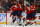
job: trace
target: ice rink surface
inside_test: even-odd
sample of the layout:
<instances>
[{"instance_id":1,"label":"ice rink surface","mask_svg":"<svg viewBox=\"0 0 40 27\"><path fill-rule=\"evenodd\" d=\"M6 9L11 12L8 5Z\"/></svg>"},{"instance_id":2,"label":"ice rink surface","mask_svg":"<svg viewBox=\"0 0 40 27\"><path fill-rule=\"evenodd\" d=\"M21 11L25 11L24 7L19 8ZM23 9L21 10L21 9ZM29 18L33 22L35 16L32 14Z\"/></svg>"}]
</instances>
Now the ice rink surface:
<instances>
[{"instance_id":1,"label":"ice rink surface","mask_svg":"<svg viewBox=\"0 0 40 27\"><path fill-rule=\"evenodd\" d=\"M0 27L40 27L40 25L34 25L36 24L31 25L23 26L25 25L19 26L15 21L15 23L11 25L11 23L6 25L7 24L0 24Z\"/></svg>"},{"instance_id":2,"label":"ice rink surface","mask_svg":"<svg viewBox=\"0 0 40 27\"><path fill-rule=\"evenodd\" d=\"M40 25L34 25L22 26L18 26L10 25L0 24L0 27L40 27Z\"/></svg>"}]
</instances>

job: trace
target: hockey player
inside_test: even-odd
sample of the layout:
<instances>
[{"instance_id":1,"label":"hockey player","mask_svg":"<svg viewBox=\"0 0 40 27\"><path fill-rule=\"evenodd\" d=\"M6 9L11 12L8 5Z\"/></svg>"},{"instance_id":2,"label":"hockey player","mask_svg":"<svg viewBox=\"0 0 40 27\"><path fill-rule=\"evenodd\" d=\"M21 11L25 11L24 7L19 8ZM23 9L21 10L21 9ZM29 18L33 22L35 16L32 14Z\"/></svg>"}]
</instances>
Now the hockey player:
<instances>
[{"instance_id":1,"label":"hockey player","mask_svg":"<svg viewBox=\"0 0 40 27\"><path fill-rule=\"evenodd\" d=\"M33 21L37 18L35 17L37 10L35 9L35 5L31 4L31 8L30 6L31 10L31 18Z\"/></svg>"},{"instance_id":2,"label":"hockey player","mask_svg":"<svg viewBox=\"0 0 40 27\"><path fill-rule=\"evenodd\" d=\"M30 11L27 10L27 6L26 8L27 12L28 13L26 18L28 18L26 19L31 21L27 23L32 25L32 23L33 25L32 20L35 20L36 19L35 15L36 15L37 10L36 10L34 5L30 5L32 6L28 6L30 7ZM27 24L26 23L26 25L27 25Z\"/></svg>"},{"instance_id":3,"label":"hockey player","mask_svg":"<svg viewBox=\"0 0 40 27\"><path fill-rule=\"evenodd\" d=\"M12 16L13 20L13 24L15 22L16 18L17 17L14 18L15 15L16 17L17 13L17 7L15 3L14 6L11 7L9 11L13 10L12 11L12 12L10 16Z\"/></svg>"},{"instance_id":4,"label":"hockey player","mask_svg":"<svg viewBox=\"0 0 40 27\"><path fill-rule=\"evenodd\" d=\"M35 20L36 17L35 17L37 10L36 12L35 5L31 5L31 8L32 18Z\"/></svg>"},{"instance_id":5,"label":"hockey player","mask_svg":"<svg viewBox=\"0 0 40 27\"><path fill-rule=\"evenodd\" d=\"M18 6L16 7L20 7L20 4L18 0L16 5Z\"/></svg>"},{"instance_id":6,"label":"hockey player","mask_svg":"<svg viewBox=\"0 0 40 27\"><path fill-rule=\"evenodd\" d=\"M21 25L20 21L21 22L22 15L21 15L23 10L18 0L17 3L18 4L16 4L18 8L17 7L18 11L17 10L18 13L17 15L19 20L19 25Z\"/></svg>"},{"instance_id":7,"label":"hockey player","mask_svg":"<svg viewBox=\"0 0 40 27\"><path fill-rule=\"evenodd\" d=\"M21 24L20 25L21 18L23 16L21 16L23 9L21 8L21 4L19 8L17 5L13 5L15 6L12 6L10 10L12 9L11 17L12 15L12 17L17 15L18 23L20 26ZM16 18L13 20L13 24L15 22Z\"/></svg>"},{"instance_id":8,"label":"hockey player","mask_svg":"<svg viewBox=\"0 0 40 27\"><path fill-rule=\"evenodd\" d=\"M29 24L31 22L29 21L31 17L31 12L30 5L28 3L26 7L25 6L25 11L27 15L26 17L26 21L27 21L25 25L25 26Z\"/></svg>"},{"instance_id":9,"label":"hockey player","mask_svg":"<svg viewBox=\"0 0 40 27\"><path fill-rule=\"evenodd\" d=\"M19 23L21 22L22 14L23 9L22 8L20 4L20 7L16 8L18 9L18 11ZM19 25L21 25L20 23Z\"/></svg>"}]
</instances>

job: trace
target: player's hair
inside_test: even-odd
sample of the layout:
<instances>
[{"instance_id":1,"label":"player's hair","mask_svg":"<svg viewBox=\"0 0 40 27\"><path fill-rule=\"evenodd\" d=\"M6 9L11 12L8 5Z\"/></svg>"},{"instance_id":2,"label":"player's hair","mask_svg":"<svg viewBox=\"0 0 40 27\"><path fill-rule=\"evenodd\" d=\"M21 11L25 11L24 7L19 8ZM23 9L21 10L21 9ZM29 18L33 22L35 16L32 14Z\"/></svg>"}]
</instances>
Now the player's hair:
<instances>
[{"instance_id":1,"label":"player's hair","mask_svg":"<svg viewBox=\"0 0 40 27\"><path fill-rule=\"evenodd\" d=\"M26 4L26 6L31 6L28 4Z\"/></svg>"},{"instance_id":2,"label":"player's hair","mask_svg":"<svg viewBox=\"0 0 40 27\"><path fill-rule=\"evenodd\" d=\"M33 3L29 4L32 5L33 5Z\"/></svg>"},{"instance_id":3,"label":"player's hair","mask_svg":"<svg viewBox=\"0 0 40 27\"><path fill-rule=\"evenodd\" d=\"M13 6L15 5L17 4L13 4Z\"/></svg>"}]
</instances>

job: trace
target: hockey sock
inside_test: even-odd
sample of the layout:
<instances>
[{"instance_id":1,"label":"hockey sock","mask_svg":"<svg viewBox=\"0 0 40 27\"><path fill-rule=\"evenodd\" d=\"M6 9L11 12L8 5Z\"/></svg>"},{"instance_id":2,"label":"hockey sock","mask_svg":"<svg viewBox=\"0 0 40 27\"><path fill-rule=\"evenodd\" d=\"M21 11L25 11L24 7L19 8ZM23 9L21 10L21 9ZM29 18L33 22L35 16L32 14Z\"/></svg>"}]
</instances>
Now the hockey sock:
<instances>
[{"instance_id":1,"label":"hockey sock","mask_svg":"<svg viewBox=\"0 0 40 27\"><path fill-rule=\"evenodd\" d=\"M15 21L15 19L13 19L13 24Z\"/></svg>"},{"instance_id":2,"label":"hockey sock","mask_svg":"<svg viewBox=\"0 0 40 27\"><path fill-rule=\"evenodd\" d=\"M27 20L26 18L26 25L29 21L28 18Z\"/></svg>"},{"instance_id":3,"label":"hockey sock","mask_svg":"<svg viewBox=\"0 0 40 27\"><path fill-rule=\"evenodd\" d=\"M17 19L18 21L17 21L19 25L19 20L20 19Z\"/></svg>"}]
</instances>

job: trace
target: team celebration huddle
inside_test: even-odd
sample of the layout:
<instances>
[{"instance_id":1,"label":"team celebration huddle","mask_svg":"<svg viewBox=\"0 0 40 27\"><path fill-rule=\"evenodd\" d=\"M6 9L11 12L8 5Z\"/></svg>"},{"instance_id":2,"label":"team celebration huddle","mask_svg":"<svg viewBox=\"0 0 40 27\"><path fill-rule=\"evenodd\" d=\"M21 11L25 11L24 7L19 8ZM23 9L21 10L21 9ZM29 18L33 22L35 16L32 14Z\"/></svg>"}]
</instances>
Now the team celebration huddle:
<instances>
[{"instance_id":1,"label":"team celebration huddle","mask_svg":"<svg viewBox=\"0 0 40 27\"><path fill-rule=\"evenodd\" d=\"M18 1L16 5L15 3L10 9L11 11L12 9L12 11L11 15L13 19L13 23L17 20L15 19L19 20L16 22L20 25L23 25L20 23L22 19L24 23L25 20L26 22L25 26L26 25L30 25L28 24L32 25L33 24L32 21L36 19L35 14L36 16L36 12L35 5L33 4L28 5L30 4L28 4L26 5L24 9L25 9L23 12L23 9L19 3ZM26 14L26 18L24 17L23 19L22 16L23 18L22 14L24 11L27 15ZM14 16L18 16L16 17L14 19ZM35 22L34 21L34 23L35 23Z\"/></svg>"},{"instance_id":2,"label":"team celebration huddle","mask_svg":"<svg viewBox=\"0 0 40 27\"><path fill-rule=\"evenodd\" d=\"M10 14L10 17L12 17L11 25L14 24L16 22L19 26L24 25L27 26L27 25L33 25L33 24L36 24L36 19L38 18L36 17L37 13L40 13L40 10L39 7L40 7L40 5L38 1L36 2L36 0L1 0L1 2L0 2L0 13L12 13ZM2 4L2 7L1 4ZM9 15L6 15L9 16ZM39 11L38 10L39 10ZM40 17L40 16L39 16ZM39 19L40 19L40 18Z\"/></svg>"}]
</instances>

